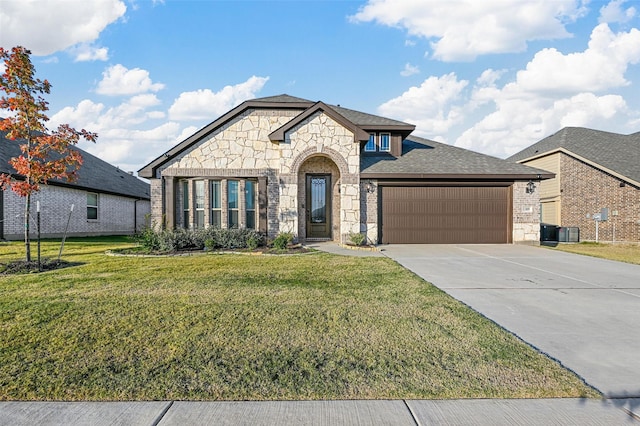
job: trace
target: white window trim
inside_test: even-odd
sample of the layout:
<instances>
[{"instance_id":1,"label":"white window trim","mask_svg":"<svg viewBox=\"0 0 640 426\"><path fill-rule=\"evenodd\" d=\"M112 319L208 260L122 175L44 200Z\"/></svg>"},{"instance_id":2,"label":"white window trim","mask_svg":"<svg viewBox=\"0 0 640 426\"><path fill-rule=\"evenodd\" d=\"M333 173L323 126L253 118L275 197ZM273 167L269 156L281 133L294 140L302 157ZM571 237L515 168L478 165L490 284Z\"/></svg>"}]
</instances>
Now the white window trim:
<instances>
[{"instance_id":1,"label":"white window trim","mask_svg":"<svg viewBox=\"0 0 640 426\"><path fill-rule=\"evenodd\" d=\"M373 136L373 149L367 149L368 145L369 145L369 141L365 144L364 151L367 152L376 152L377 148L376 138L377 139L376 133L370 133L370 139L371 141L371 136Z\"/></svg>"},{"instance_id":2,"label":"white window trim","mask_svg":"<svg viewBox=\"0 0 640 426\"><path fill-rule=\"evenodd\" d=\"M380 133L379 137L380 145L380 151L383 152L390 152L391 150L391 134L389 133ZM387 136L388 144L386 149L383 148L382 143L383 136Z\"/></svg>"}]
</instances>

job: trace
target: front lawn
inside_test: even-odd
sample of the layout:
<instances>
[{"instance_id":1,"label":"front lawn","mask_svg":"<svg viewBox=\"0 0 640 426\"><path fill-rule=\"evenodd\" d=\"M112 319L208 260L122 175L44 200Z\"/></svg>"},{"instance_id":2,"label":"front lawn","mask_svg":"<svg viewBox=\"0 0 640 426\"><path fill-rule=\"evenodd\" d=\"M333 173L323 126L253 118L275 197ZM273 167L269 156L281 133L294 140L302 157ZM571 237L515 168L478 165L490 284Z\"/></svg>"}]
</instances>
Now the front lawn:
<instances>
[{"instance_id":1,"label":"front lawn","mask_svg":"<svg viewBox=\"0 0 640 426\"><path fill-rule=\"evenodd\" d=\"M613 244L589 242L584 242L577 244L558 244L555 249L567 252L585 255L635 264L640 264L640 245L636 244L625 244L621 243Z\"/></svg>"},{"instance_id":2,"label":"front lawn","mask_svg":"<svg viewBox=\"0 0 640 426\"><path fill-rule=\"evenodd\" d=\"M317 399L592 397L599 395L573 374L389 259L345 257L319 253L294 256L205 255L181 257L105 257L104 250L128 245L125 240L69 241L62 259L80 265L39 274L0 277L0 400L270 400ZM22 243L0 243L0 263L21 257ZM47 241L43 247L45 255L56 257L59 244Z\"/></svg>"}]
</instances>

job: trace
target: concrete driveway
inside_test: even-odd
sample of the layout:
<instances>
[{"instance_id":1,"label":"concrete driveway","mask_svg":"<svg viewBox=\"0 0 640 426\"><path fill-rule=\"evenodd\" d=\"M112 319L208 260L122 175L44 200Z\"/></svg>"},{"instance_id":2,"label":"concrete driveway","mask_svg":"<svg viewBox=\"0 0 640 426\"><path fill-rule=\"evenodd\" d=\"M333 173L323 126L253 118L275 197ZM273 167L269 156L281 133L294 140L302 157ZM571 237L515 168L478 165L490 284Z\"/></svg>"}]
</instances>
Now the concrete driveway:
<instances>
[{"instance_id":1,"label":"concrete driveway","mask_svg":"<svg viewBox=\"0 0 640 426\"><path fill-rule=\"evenodd\" d=\"M640 397L640 266L554 251L545 248L513 245L390 245L382 247L384 254L515 334L541 351L558 360L608 397Z\"/></svg>"}]
</instances>

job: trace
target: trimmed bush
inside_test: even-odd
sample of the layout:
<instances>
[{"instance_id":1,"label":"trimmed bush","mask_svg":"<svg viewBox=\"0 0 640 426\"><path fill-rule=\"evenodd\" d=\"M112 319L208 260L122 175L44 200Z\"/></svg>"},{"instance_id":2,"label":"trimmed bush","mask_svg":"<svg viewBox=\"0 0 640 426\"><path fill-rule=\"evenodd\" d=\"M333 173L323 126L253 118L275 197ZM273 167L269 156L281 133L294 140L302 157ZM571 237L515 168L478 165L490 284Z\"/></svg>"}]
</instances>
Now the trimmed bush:
<instances>
[{"instance_id":1,"label":"trimmed bush","mask_svg":"<svg viewBox=\"0 0 640 426\"><path fill-rule=\"evenodd\" d=\"M198 229L191 229L177 228L173 230L155 230L151 228L145 228L141 233L136 236L137 242L150 251L155 252L168 252L194 250L237 249L253 249L265 245L265 239L264 235L254 230L246 229L222 229L218 228Z\"/></svg>"},{"instance_id":2,"label":"trimmed bush","mask_svg":"<svg viewBox=\"0 0 640 426\"><path fill-rule=\"evenodd\" d=\"M350 234L349 232L349 241L353 244L357 246L360 246L364 244L366 240L366 236L362 233L355 233L351 232Z\"/></svg>"},{"instance_id":3,"label":"trimmed bush","mask_svg":"<svg viewBox=\"0 0 640 426\"><path fill-rule=\"evenodd\" d=\"M286 249L288 245L290 245L293 241L294 237L292 233L288 232L282 232L274 239L272 243L274 248L281 250L282 250Z\"/></svg>"}]
</instances>

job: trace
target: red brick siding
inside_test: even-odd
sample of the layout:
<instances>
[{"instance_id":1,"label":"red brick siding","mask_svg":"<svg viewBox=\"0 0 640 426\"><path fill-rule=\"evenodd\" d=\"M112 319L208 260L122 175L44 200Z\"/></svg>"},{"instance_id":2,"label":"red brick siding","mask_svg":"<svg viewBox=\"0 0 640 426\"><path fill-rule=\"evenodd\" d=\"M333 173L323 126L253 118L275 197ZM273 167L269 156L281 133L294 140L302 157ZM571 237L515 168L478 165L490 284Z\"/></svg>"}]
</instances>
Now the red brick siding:
<instances>
[{"instance_id":1,"label":"red brick siding","mask_svg":"<svg viewBox=\"0 0 640 426\"><path fill-rule=\"evenodd\" d=\"M566 154L562 154L561 161L561 226L576 226L580 228L580 238L584 241L595 240L595 223L591 215L600 212L600 208L609 208L609 221L599 223L598 241L613 241L615 231L615 241L640 242L640 188L626 183L621 187L622 180Z\"/></svg>"}]
</instances>

